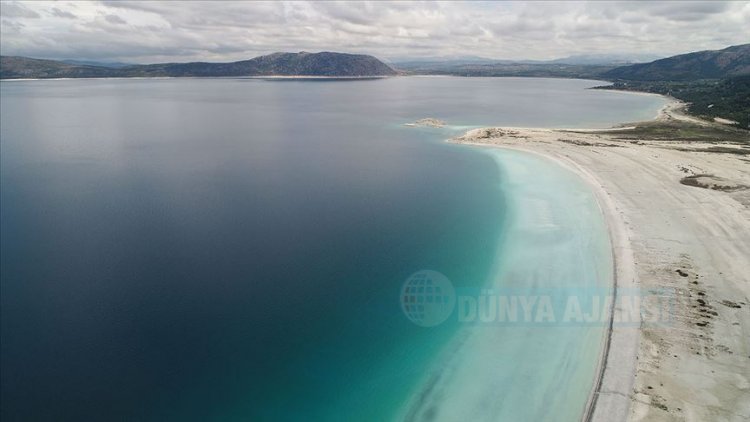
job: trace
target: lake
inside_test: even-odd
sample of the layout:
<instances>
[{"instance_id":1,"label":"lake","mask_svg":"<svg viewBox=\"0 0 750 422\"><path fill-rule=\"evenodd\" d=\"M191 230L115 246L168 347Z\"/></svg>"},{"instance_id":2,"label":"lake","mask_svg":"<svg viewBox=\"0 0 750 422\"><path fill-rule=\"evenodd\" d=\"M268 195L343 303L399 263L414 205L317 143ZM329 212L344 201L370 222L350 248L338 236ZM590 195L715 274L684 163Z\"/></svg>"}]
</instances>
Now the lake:
<instances>
[{"instance_id":1,"label":"lake","mask_svg":"<svg viewBox=\"0 0 750 422\"><path fill-rule=\"evenodd\" d=\"M175 79L8 81L0 82L0 218L2 420L336 420L449 419L452 414L473 411L475 417L559 420L581 414L592 381L598 352L581 348L599 343L604 327L568 328L466 324L452 315L428 328L415 323L402 312L401 292L405 281L422 269L441 273L459 293L499 284L520 289L555 287L553 279L533 287L534 262L544 261L546 274L562 269L567 278L588 286L607 286L608 240L593 197L579 180L544 159L523 154L448 144L444 140L475 126L598 127L652 118L665 101L662 97L585 89L603 82L579 80L510 78L400 77L372 80ZM550 218L566 243L550 242L539 221L523 217L532 203L539 210L555 203ZM409 128L405 124L427 116L446 120L446 128ZM561 382L571 383L570 392L554 394ZM554 362L566 362L565 379ZM543 412L537 408L539 399L550 405ZM481 407L489 399L502 405Z\"/></svg>"}]
</instances>

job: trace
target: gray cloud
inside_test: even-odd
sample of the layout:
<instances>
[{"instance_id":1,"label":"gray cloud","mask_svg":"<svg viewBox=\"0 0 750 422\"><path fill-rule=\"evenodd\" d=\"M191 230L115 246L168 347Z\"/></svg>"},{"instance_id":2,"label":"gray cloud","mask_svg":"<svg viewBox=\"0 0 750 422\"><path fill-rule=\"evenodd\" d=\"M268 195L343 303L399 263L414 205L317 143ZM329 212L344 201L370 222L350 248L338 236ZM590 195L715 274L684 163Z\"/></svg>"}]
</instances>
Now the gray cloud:
<instances>
[{"instance_id":1,"label":"gray cloud","mask_svg":"<svg viewBox=\"0 0 750 422\"><path fill-rule=\"evenodd\" d=\"M55 7L51 9L50 14L55 17L71 19L76 19L77 17L76 15L68 11L64 11L56 7Z\"/></svg>"},{"instance_id":2,"label":"gray cloud","mask_svg":"<svg viewBox=\"0 0 750 422\"><path fill-rule=\"evenodd\" d=\"M38 13L30 9L25 7L18 2L0 2L0 15L3 17L13 19L33 19L42 17Z\"/></svg>"},{"instance_id":3,"label":"gray cloud","mask_svg":"<svg viewBox=\"0 0 750 422\"><path fill-rule=\"evenodd\" d=\"M237 60L277 51L316 51L327 50L368 53L384 58L398 58L420 56L481 56L494 58L546 59L581 53L644 53L668 55L750 42L746 28L750 27L750 2L502 2L435 3L431 2L228 2L202 1L178 2L139 1L58 2L27 2L2 2L2 22L0 43L3 53L38 57L92 59L143 62L202 60L217 61Z\"/></svg>"},{"instance_id":4,"label":"gray cloud","mask_svg":"<svg viewBox=\"0 0 750 422\"><path fill-rule=\"evenodd\" d=\"M110 23L117 24L127 24L127 23L124 19L117 15L113 14L109 14L105 15L105 20Z\"/></svg>"},{"instance_id":5,"label":"gray cloud","mask_svg":"<svg viewBox=\"0 0 750 422\"><path fill-rule=\"evenodd\" d=\"M26 26L22 23L17 21L7 19L3 19L0 21L0 25L5 26L15 31L19 31Z\"/></svg>"}]
</instances>

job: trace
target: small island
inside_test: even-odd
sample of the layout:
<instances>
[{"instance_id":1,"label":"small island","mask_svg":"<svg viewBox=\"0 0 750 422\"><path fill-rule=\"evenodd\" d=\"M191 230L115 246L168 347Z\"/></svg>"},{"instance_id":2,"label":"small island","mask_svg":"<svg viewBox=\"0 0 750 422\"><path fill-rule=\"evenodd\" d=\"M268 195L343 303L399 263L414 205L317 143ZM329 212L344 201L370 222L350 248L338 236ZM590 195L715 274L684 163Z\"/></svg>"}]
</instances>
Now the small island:
<instances>
[{"instance_id":1,"label":"small island","mask_svg":"<svg viewBox=\"0 0 750 422\"><path fill-rule=\"evenodd\" d=\"M406 123L405 126L414 127L428 127L441 128L446 126L446 122L442 120L434 118L424 118L415 121L411 123Z\"/></svg>"}]
</instances>

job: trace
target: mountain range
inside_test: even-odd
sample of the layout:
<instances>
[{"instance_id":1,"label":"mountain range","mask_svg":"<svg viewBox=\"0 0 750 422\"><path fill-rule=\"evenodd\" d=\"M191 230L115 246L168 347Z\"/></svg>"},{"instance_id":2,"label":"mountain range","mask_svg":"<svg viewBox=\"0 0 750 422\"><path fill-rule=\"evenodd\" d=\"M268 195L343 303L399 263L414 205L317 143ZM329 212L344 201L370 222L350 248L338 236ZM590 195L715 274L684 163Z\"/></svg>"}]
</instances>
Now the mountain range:
<instances>
[{"instance_id":1,"label":"mountain range","mask_svg":"<svg viewBox=\"0 0 750 422\"><path fill-rule=\"evenodd\" d=\"M454 66L479 65L579 65L606 66L620 66L629 64L650 62L661 57L644 54L583 54L548 60L523 60L493 59L476 56L449 56L435 57L403 58L391 61L396 68L407 70L412 70L422 68L439 66L443 67Z\"/></svg>"},{"instance_id":2,"label":"mountain range","mask_svg":"<svg viewBox=\"0 0 750 422\"><path fill-rule=\"evenodd\" d=\"M454 59L441 61L429 60L418 60L394 63L396 67L413 74L431 74L469 76L515 76L581 78L616 80L651 81L668 81L721 79L750 73L750 44L729 47L722 50L695 52L652 61L645 63L627 63L631 61L647 60L650 56L644 55L597 54L574 56L546 61L534 61L488 60L473 58L469 60Z\"/></svg>"},{"instance_id":3,"label":"mountain range","mask_svg":"<svg viewBox=\"0 0 750 422\"><path fill-rule=\"evenodd\" d=\"M719 79L750 74L750 43L726 48L721 50L715 50L703 51L679 55L654 61L649 63L636 64L616 68L603 73L602 77L609 79L636 80L641 81L684 81L706 79Z\"/></svg>"},{"instance_id":4,"label":"mountain range","mask_svg":"<svg viewBox=\"0 0 750 422\"><path fill-rule=\"evenodd\" d=\"M242 76L301 76L354 77L390 76L398 74L395 70L373 56L330 52L311 53L301 52L299 53L276 53L242 61L223 63L194 62L190 63L171 63L140 65L130 65L121 67L81 64L13 56L0 56L0 79L39 78L136 77L211 77Z\"/></svg>"},{"instance_id":5,"label":"mountain range","mask_svg":"<svg viewBox=\"0 0 750 422\"><path fill-rule=\"evenodd\" d=\"M419 59L394 63L395 67L410 74L439 74L469 76L522 76L588 78L628 81L684 81L726 78L750 73L750 43L718 50L690 53L643 63L622 65L626 62L649 58L644 55L598 54L575 56L547 61L527 61L493 60L476 57ZM394 68L372 56L329 52L275 53L242 61L223 63L196 62L135 65L49 60L12 56L0 56L0 79L39 78L132 77L221 77L254 76L311 76L344 77L390 76L398 74Z\"/></svg>"}]
</instances>

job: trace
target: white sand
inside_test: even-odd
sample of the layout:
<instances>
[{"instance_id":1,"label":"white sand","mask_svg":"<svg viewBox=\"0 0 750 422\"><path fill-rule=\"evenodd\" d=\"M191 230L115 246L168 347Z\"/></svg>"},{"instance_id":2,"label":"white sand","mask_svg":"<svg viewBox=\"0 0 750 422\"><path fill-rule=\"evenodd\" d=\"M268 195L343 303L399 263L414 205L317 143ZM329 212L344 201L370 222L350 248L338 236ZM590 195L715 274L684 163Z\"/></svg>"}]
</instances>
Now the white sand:
<instances>
[{"instance_id":1,"label":"white sand","mask_svg":"<svg viewBox=\"0 0 750 422\"><path fill-rule=\"evenodd\" d=\"M644 290L662 289L671 299L673 320L664 326L642 323L640 329L614 326L600 385L594 394L591 421L641 420L674 421L750 421L750 155L688 151L683 143L668 141L624 141L616 139L616 134L550 130L546 129L473 129L454 142L514 148L545 155L578 171L597 191L611 229L618 287L636 286ZM660 119L710 124L679 113L680 104L672 103L662 111ZM719 190L681 184L680 179L695 175L693 184L724 189ZM717 145L689 143L689 149L701 149Z\"/></svg>"}]
</instances>

